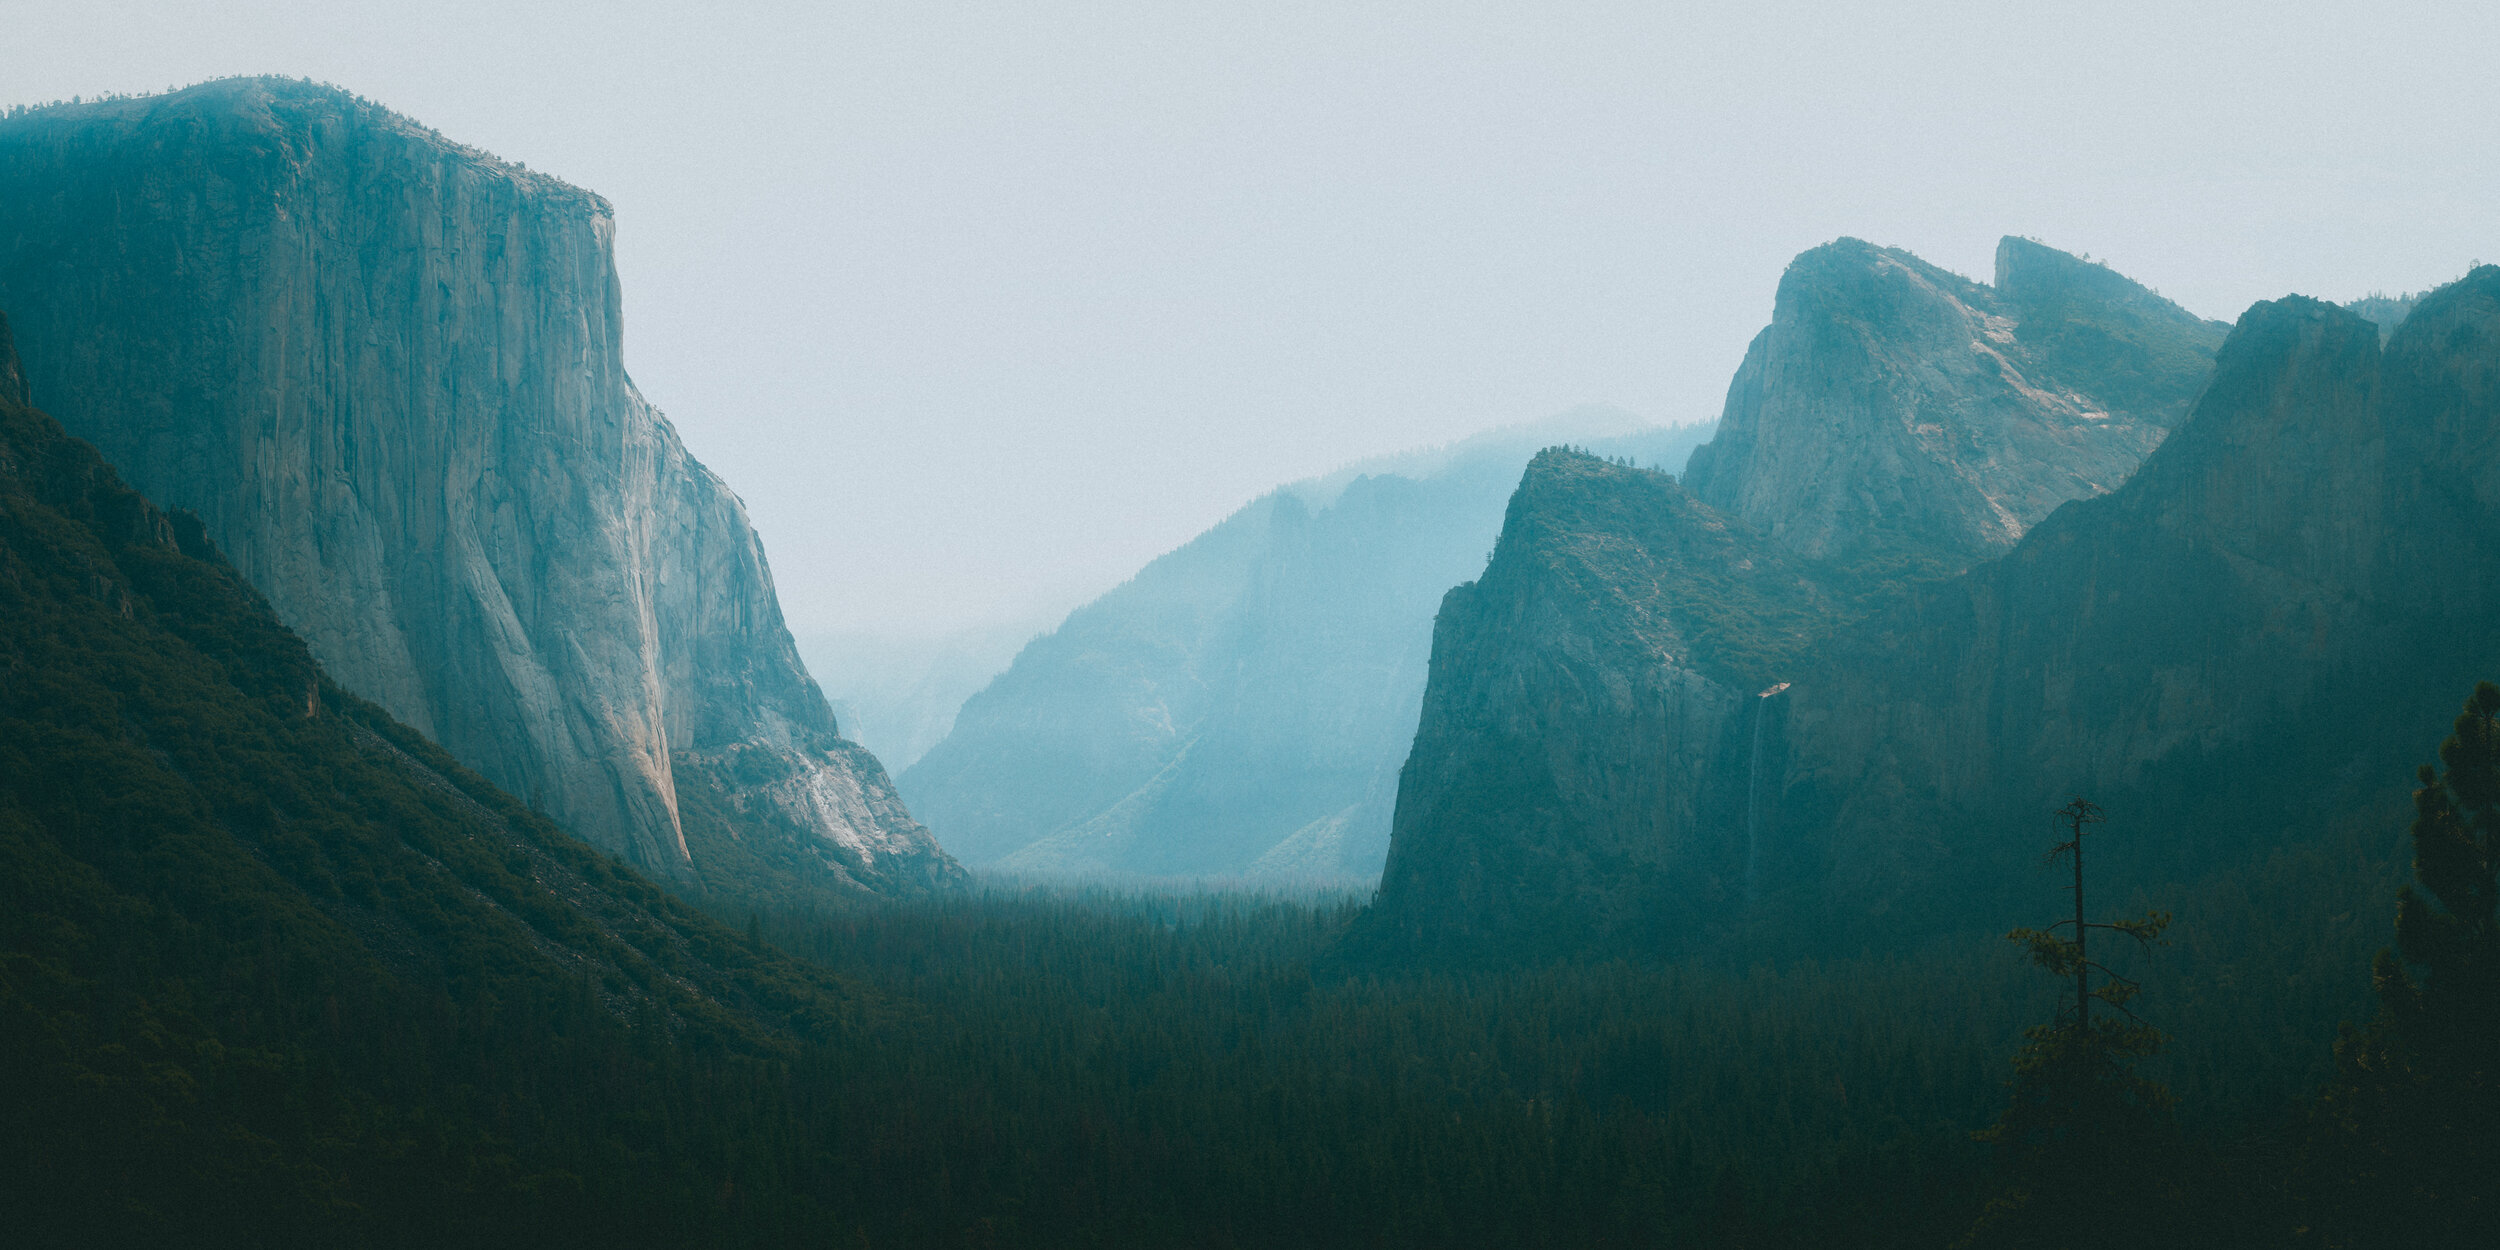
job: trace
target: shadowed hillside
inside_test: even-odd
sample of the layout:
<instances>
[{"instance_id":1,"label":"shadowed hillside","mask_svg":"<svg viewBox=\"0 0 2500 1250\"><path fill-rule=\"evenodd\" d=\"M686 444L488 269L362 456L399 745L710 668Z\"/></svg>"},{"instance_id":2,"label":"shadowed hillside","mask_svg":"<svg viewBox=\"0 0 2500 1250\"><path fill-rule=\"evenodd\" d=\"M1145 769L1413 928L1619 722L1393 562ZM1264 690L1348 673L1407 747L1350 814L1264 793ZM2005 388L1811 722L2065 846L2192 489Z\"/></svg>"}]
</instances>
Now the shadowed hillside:
<instances>
[{"instance_id":1,"label":"shadowed hillside","mask_svg":"<svg viewBox=\"0 0 2500 1250\"><path fill-rule=\"evenodd\" d=\"M213 549L196 517L160 512L122 484L93 450L32 409L0 321L0 1070L0 1200L24 1244L524 1241L609 1245L662 1231L687 1240L717 1212L684 1200L694 1156L647 1151L649 1125L676 1116L697 1140L752 1132L749 1098L805 1036L835 1036L863 1012L857 993L722 928L530 811L373 706L340 689Z\"/></svg>"}]
</instances>

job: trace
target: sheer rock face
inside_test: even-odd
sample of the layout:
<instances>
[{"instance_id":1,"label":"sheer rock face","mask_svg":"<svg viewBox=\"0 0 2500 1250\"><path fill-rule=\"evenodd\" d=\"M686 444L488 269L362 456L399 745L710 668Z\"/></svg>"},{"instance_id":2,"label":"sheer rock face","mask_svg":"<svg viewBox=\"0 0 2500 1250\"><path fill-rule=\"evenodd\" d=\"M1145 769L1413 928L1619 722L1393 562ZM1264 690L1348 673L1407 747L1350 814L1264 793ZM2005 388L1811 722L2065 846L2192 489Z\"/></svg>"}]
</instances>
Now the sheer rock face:
<instances>
[{"instance_id":1,"label":"sheer rock face","mask_svg":"<svg viewBox=\"0 0 2500 1250\"><path fill-rule=\"evenodd\" d=\"M1541 456L1521 482L1491 566L1443 602L1419 731L1400 785L1389 866L1360 942L1398 958L1534 957L1571 951L1675 948L1747 911L1784 879L1776 832L1788 798L1776 783L1793 702L1786 690L1832 633L1865 616L1904 578L1948 576L2006 551L2060 504L2113 490L2188 412L2224 333L2106 269L2023 240L2000 244L1996 286L1973 284L1900 252L1846 239L1799 256L1781 282L1773 323L1756 338L1732 386L1715 440L1695 453L1682 484L1560 451Z\"/></svg>"},{"instance_id":2,"label":"sheer rock face","mask_svg":"<svg viewBox=\"0 0 2500 1250\"><path fill-rule=\"evenodd\" d=\"M1995 286L1975 284L1904 253L1847 238L1798 256L1780 282L1772 324L1756 337L1730 388L1718 438L1695 456L1689 482L1705 501L1801 555L1831 559L1904 549L1936 555L1956 567L2001 552L2063 501L2104 493L2118 485L2183 416L2203 383L2225 328L2196 318L2111 271L2026 240L2007 238L1999 246Z\"/></svg>"},{"instance_id":3,"label":"sheer rock face","mask_svg":"<svg viewBox=\"0 0 2500 1250\"><path fill-rule=\"evenodd\" d=\"M2185 874L2306 833L2363 794L2399 800L2411 764L2474 681L2500 669L2500 267L2486 267L2427 298L2381 349L2381 328L2365 317L2297 296L2255 306L2237 325L2197 411L2120 492L2058 511L2006 558L1934 587L1836 643L1797 685L1774 781L1785 817L1774 837L1814 892L1848 881L1860 907L1909 911L1932 905L1932 887L1978 865L2011 863L2044 812L2080 788L2130 817L2160 848L2145 853Z\"/></svg>"},{"instance_id":4,"label":"sheer rock face","mask_svg":"<svg viewBox=\"0 0 2500 1250\"><path fill-rule=\"evenodd\" d=\"M1436 637L1431 684L1380 901L1358 936L1393 957L1668 952L1724 940L1815 945L1909 942L1940 927L2018 923L2006 900L2035 877L2044 813L2081 790L2129 822L2132 881L2204 881L2358 810L2397 811L2412 758L2474 680L2500 669L2500 267L2487 267L2425 299L2381 349L2379 327L2361 316L2298 297L2255 306L2234 329L2193 412L2115 493L2069 502L1998 559L1866 604L1857 569L1824 560L1793 565L1810 594L1780 596L1811 617L1800 646L1730 646L1777 630L1705 632L1706 625L1783 619L1746 605L1724 573L1777 567L1757 546L1674 564L1717 525L1753 532L1696 500L1637 508L1660 488L1615 471L1579 471L1581 503L1566 509L1533 469L1487 577L1452 594ZM1523 551L1563 554L1505 568L1514 537Z\"/></svg>"},{"instance_id":5,"label":"sheer rock face","mask_svg":"<svg viewBox=\"0 0 2500 1250\"><path fill-rule=\"evenodd\" d=\"M1722 517L1670 477L1556 448L1535 458L1513 498L1501 540L1482 578L1448 592L1437 622L1420 727L1402 773L1382 891L1356 941L1393 959L1533 959L1596 947L1661 949L1683 930L1741 902L1747 890L1748 756L1780 702L1760 677L1838 607L1818 568Z\"/></svg>"},{"instance_id":6,"label":"sheer rock face","mask_svg":"<svg viewBox=\"0 0 2500 1250\"><path fill-rule=\"evenodd\" d=\"M947 877L953 866L901 809L876 762L846 745L784 629L764 554L735 495L692 457L623 371L611 209L599 197L455 144L386 110L325 87L244 78L157 97L39 110L0 125L0 303L14 316L36 398L154 500L199 512L219 545L336 677L594 842L668 877L698 872L678 817L685 761L732 751L770 751L803 793L860 795L807 808L827 881L874 886ZM785 801L761 793L716 796L773 807Z\"/></svg>"}]
</instances>

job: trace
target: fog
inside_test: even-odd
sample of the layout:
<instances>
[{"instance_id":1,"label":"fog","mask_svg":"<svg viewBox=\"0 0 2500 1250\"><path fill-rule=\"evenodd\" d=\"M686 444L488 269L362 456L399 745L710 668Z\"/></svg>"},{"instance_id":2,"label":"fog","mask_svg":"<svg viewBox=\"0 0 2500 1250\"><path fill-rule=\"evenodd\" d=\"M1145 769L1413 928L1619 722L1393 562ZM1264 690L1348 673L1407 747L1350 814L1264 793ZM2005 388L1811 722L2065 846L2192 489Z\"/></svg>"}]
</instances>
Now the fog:
<instances>
[{"instance_id":1,"label":"fog","mask_svg":"<svg viewBox=\"0 0 2500 1250\"><path fill-rule=\"evenodd\" d=\"M240 72L334 81L479 146L603 193L616 205L630 369L700 456L742 493L768 546L788 616L799 629L906 636L1044 616L1109 586L1270 486L1345 462L1601 401L1671 422L1711 416L1791 254L1844 233L1900 246L1981 279L2004 232L2091 254L2210 317L2291 291L2339 299L2432 286L2499 254L2500 17L2478 5L1578 5L406 3L1 3L0 104L157 89Z\"/></svg>"}]
</instances>

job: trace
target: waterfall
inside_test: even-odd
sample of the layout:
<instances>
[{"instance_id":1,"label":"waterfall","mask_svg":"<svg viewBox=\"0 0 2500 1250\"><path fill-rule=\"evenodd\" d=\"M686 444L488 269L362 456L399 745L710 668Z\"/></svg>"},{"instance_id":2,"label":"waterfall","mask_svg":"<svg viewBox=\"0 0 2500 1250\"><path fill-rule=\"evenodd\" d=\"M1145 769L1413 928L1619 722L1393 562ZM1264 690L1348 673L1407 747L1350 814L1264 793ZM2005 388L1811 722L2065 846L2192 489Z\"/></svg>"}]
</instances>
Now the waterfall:
<instances>
[{"instance_id":1,"label":"waterfall","mask_svg":"<svg viewBox=\"0 0 2500 1250\"><path fill-rule=\"evenodd\" d=\"M1768 697L1767 693L1757 697L1748 770L1748 805L1745 868L1745 901L1749 909L1755 904L1758 892L1759 845L1758 834L1763 743L1763 726Z\"/></svg>"},{"instance_id":2,"label":"waterfall","mask_svg":"<svg viewBox=\"0 0 2500 1250\"><path fill-rule=\"evenodd\" d=\"M1789 682L1780 682L1758 693L1754 716L1751 748L1748 769L1748 787L1747 834L1744 875L1746 905L1750 909L1758 898L1759 856L1759 832L1764 742L1764 725L1770 701L1789 687Z\"/></svg>"}]
</instances>

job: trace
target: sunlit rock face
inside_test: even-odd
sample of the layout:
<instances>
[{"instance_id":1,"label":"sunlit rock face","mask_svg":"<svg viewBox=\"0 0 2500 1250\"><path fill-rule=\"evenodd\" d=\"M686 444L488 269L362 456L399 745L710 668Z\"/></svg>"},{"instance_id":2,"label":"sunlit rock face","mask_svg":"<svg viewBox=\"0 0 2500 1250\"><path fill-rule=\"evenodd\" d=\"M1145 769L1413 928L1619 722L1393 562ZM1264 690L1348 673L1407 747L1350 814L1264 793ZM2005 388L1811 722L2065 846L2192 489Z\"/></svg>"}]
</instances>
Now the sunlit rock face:
<instances>
[{"instance_id":1,"label":"sunlit rock face","mask_svg":"<svg viewBox=\"0 0 2500 1250\"><path fill-rule=\"evenodd\" d=\"M1846 239L1801 254L1782 277L1772 323L1755 338L1730 388L1717 439L1695 455L1689 481L1701 499L1801 555L1830 559L1905 551L1956 565L2000 553L2061 503L2114 489L2185 415L2207 376L2226 327L2197 318L2112 271L2027 240L2008 237L2000 243L1994 286L1963 279L1904 252Z\"/></svg>"},{"instance_id":2,"label":"sunlit rock face","mask_svg":"<svg viewBox=\"0 0 2500 1250\"><path fill-rule=\"evenodd\" d=\"M760 830L806 839L787 884L892 889L951 879L954 866L906 813L876 761L844 742L785 630L763 551L736 496L694 459L623 371L611 208L600 197L486 155L339 90L280 80L236 78L163 96L38 110L0 124L0 300L19 328L37 401L98 447L151 499L200 513L211 535L335 676L589 839L669 878L747 889L760 883L713 880L680 815L693 785L709 809L756 814L710 830L737 843ZM762 752L776 767L723 770L714 760ZM732 778L771 775L751 793Z\"/></svg>"},{"instance_id":3,"label":"sunlit rock face","mask_svg":"<svg viewBox=\"0 0 2500 1250\"><path fill-rule=\"evenodd\" d=\"M1795 856L1778 834L1797 802L1781 784L1800 682L1829 644L1919 581L1947 578L2009 551L2060 505L2118 489L2191 409L2225 332L2104 268L2020 239L2005 240L1993 287L1955 276L1901 252L1846 239L1800 255L1782 279L1772 324L1757 337L1731 386L1716 438L1695 453L1682 482L1557 449L1529 466L1484 576L1451 592L1440 610L1419 732L1401 777L1388 869L1356 944L1395 958L1517 958L1569 952L1685 950L1795 889Z\"/></svg>"}]
</instances>

